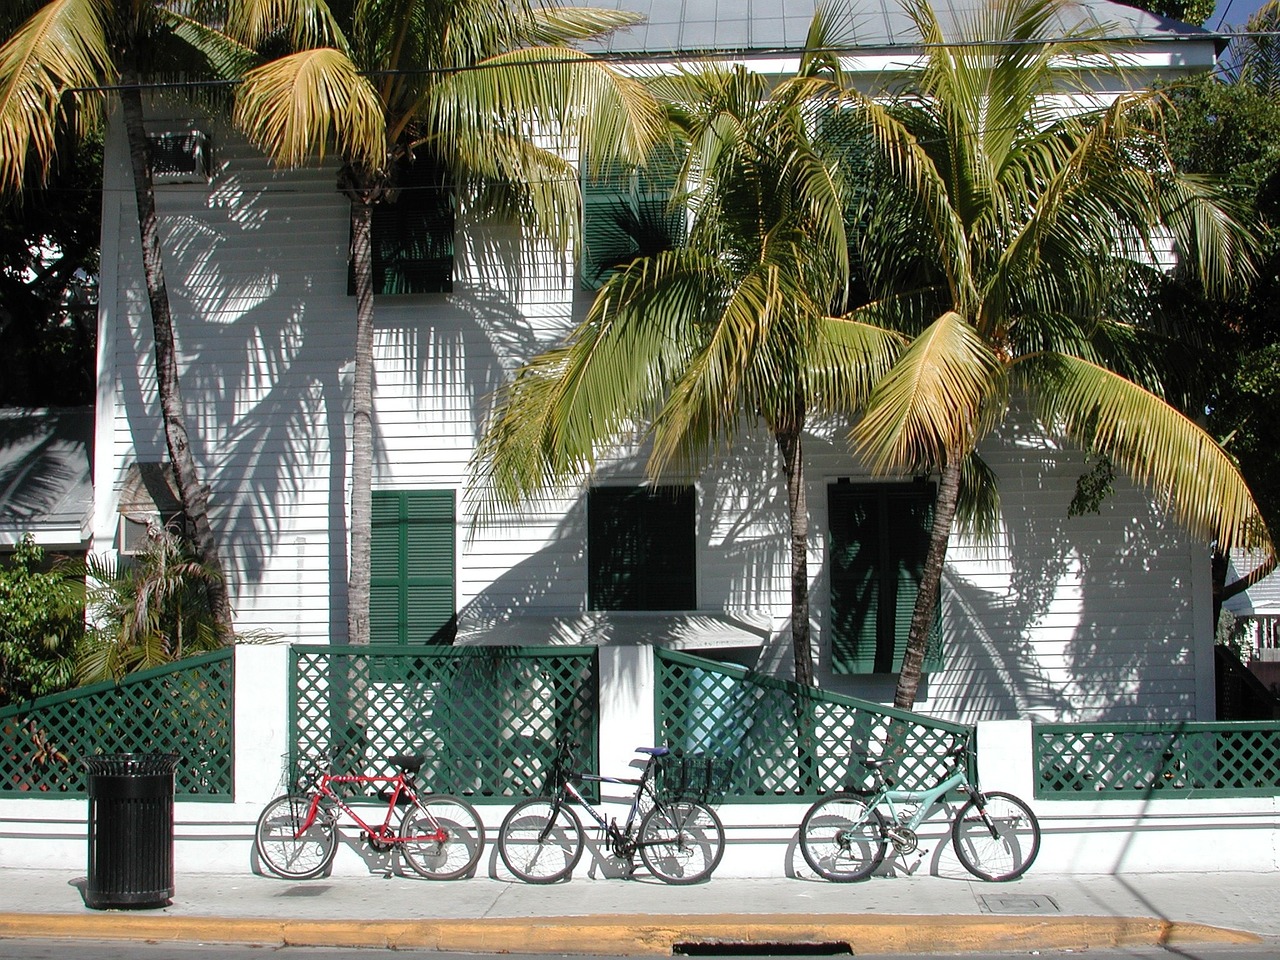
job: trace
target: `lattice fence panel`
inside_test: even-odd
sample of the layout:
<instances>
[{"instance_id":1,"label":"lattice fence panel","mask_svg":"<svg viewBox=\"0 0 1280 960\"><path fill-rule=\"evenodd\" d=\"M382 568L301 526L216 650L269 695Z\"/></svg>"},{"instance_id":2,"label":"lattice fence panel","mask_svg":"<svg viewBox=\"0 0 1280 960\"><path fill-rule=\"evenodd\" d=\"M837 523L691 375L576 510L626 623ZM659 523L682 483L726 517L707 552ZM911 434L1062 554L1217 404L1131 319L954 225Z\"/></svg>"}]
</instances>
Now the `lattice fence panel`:
<instances>
[{"instance_id":1,"label":"lattice fence panel","mask_svg":"<svg viewBox=\"0 0 1280 960\"><path fill-rule=\"evenodd\" d=\"M361 647L299 646L292 650L292 758L334 755L336 768L343 772L392 773L384 758L405 753L427 756L420 778L434 792L466 796L474 802L500 802L542 794L558 736L567 734L582 745L577 759L593 768L597 762L598 670L595 648L447 647L386 651Z\"/></svg>"},{"instance_id":2,"label":"lattice fence panel","mask_svg":"<svg viewBox=\"0 0 1280 960\"><path fill-rule=\"evenodd\" d=\"M1272 796L1280 793L1280 722L1207 723L1170 724L1037 724L1032 728L1035 766L1037 799L1130 799L1154 796L1173 798L1216 796Z\"/></svg>"},{"instance_id":3,"label":"lattice fence panel","mask_svg":"<svg viewBox=\"0 0 1280 960\"><path fill-rule=\"evenodd\" d=\"M788 801L814 798L842 788L871 786L861 759L866 755L896 755L901 759L888 775L904 789L929 788L952 769L947 753L973 733L971 728L756 674L741 668L670 651L656 651L655 720L657 740L674 748L716 756L731 762L731 779L724 796L728 800L742 802Z\"/></svg>"},{"instance_id":4,"label":"lattice fence panel","mask_svg":"<svg viewBox=\"0 0 1280 960\"><path fill-rule=\"evenodd\" d=\"M87 781L81 760L92 755L140 752L176 753L180 758L175 773L175 795L178 800L232 800L233 785L233 651L228 649L126 677L119 684L105 683L75 689L0 710L0 797L54 797L85 796Z\"/></svg>"}]
</instances>

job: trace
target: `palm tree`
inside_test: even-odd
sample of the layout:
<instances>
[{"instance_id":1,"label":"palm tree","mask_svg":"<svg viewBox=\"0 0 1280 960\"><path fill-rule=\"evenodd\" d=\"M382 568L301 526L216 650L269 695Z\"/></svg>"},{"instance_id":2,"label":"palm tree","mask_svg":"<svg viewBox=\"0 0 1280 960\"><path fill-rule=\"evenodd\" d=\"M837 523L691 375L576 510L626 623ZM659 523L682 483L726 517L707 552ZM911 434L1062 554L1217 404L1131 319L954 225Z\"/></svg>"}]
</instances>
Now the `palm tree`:
<instances>
[{"instance_id":1,"label":"palm tree","mask_svg":"<svg viewBox=\"0 0 1280 960\"><path fill-rule=\"evenodd\" d=\"M1219 543L1270 546L1269 533L1239 472L1213 439L1159 395L1159 382L1140 352L1143 330L1125 322L1113 309L1128 277L1150 265L1172 237L1183 266L1219 291L1249 277L1250 238L1210 182L1175 173L1158 134L1161 102L1156 95L1134 94L1066 116L1048 99L1074 78L1077 93L1088 95L1084 80L1060 68L1069 57L1106 53L1099 34L1061 37L1058 0L990 0L961 23L955 37L945 37L927 0L903 0L926 45L923 66L888 105L851 94L885 178L866 197L866 230L857 242L880 316L892 314L895 303L919 304L919 277L932 283L931 309L922 325L900 317L896 324L913 339L877 387L851 437L875 469L889 474L936 472L940 477L931 538L894 703L909 710L914 703L964 472L994 480L976 471L975 447L1003 420L1014 392L1026 394L1044 431L1105 455L1154 492L1189 529ZM916 245L902 242L905 220ZM892 221L893 243L881 240Z\"/></svg>"},{"instance_id":2,"label":"palm tree","mask_svg":"<svg viewBox=\"0 0 1280 960\"><path fill-rule=\"evenodd\" d=\"M791 629L795 679L812 685L807 558L808 525L801 439L812 416L859 406L896 351L897 337L873 326L837 321L830 314L849 284L844 205L838 166L822 159L813 138L815 106L839 95L834 62L808 56L799 74L773 88L759 74L711 67L655 81L655 89L668 104L686 157L683 181L692 186L693 218L685 245L635 259L606 280L584 321L564 345L531 360L501 395L474 462L475 484L493 504L511 505L590 473L598 451L630 434L636 422L647 424L653 446L647 469L655 478L674 465L693 470L751 422L763 424L776 443L786 484L790 542ZM816 48L825 25L819 15L810 34Z\"/></svg>"},{"instance_id":3,"label":"palm tree","mask_svg":"<svg viewBox=\"0 0 1280 960\"><path fill-rule=\"evenodd\" d=\"M351 250L356 298L348 629L350 642L360 644L369 640L374 282L370 227L375 205L394 201L396 167L415 160L442 167L457 191L485 199L492 208L522 216L545 234L565 244L573 234L578 204L576 176L566 153L583 150L597 163L640 157L659 129L661 117L644 88L565 44L635 21L630 14L584 8L536 7L522 0L407 0L397 4L301 0L243 0L227 23L230 32L255 48L282 48L291 51L248 73L238 92L236 121L278 164L300 165L323 157L329 148L340 155L339 189L351 200ZM537 140L539 131L555 131L556 143Z\"/></svg>"},{"instance_id":4,"label":"palm tree","mask_svg":"<svg viewBox=\"0 0 1280 960\"><path fill-rule=\"evenodd\" d=\"M192 454L180 389L172 318L163 267L148 146L143 120L142 81L168 78L231 77L250 59L250 52L192 15L199 5L179 0L20 0L6 12L6 26L23 19L0 50L0 191L18 191L47 172L63 138L81 135L101 122L108 93L118 97L129 150L136 199L145 279L154 333L158 383L165 435L184 511L192 524L199 562L216 573L207 583L219 635L228 643L233 633L232 612L218 542L208 519L208 500Z\"/></svg>"}]
</instances>

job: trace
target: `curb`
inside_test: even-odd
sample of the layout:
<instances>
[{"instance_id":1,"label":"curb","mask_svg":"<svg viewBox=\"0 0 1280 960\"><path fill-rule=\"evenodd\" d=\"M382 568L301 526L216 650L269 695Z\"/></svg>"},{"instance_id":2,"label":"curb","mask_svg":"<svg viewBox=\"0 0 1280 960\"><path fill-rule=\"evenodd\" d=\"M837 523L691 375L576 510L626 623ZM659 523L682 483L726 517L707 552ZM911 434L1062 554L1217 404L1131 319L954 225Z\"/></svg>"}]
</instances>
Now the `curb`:
<instances>
[{"instance_id":1,"label":"curb","mask_svg":"<svg viewBox=\"0 0 1280 960\"><path fill-rule=\"evenodd\" d=\"M847 944L852 954L875 953L1007 951L1218 943L1249 944L1265 942L1255 934L1202 924L1142 918L1048 917L1032 918L876 915L854 918L837 915L734 915L676 916L628 915L430 920L331 921L201 917L147 916L121 912L96 914L0 914L0 938L89 939L242 943L287 946L375 947L456 952L564 954L609 952L625 955L671 956L675 945L742 944Z\"/></svg>"}]
</instances>

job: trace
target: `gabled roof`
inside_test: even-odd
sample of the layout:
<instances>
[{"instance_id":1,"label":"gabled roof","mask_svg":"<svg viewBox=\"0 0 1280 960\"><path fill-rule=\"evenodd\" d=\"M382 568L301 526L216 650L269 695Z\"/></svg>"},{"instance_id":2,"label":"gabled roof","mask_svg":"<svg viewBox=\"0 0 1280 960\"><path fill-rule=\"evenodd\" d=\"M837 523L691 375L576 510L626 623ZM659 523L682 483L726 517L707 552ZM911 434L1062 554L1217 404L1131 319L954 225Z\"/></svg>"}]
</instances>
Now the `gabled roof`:
<instances>
[{"instance_id":1,"label":"gabled roof","mask_svg":"<svg viewBox=\"0 0 1280 960\"><path fill-rule=\"evenodd\" d=\"M91 463L93 412L92 407L33 410L0 408L0 547L14 545L30 532L41 546L64 549L84 548L90 539L93 502Z\"/></svg>"},{"instance_id":2,"label":"gabled roof","mask_svg":"<svg viewBox=\"0 0 1280 960\"><path fill-rule=\"evenodd\" d=\"M1224 603L1225 608L1238 616L1264 616L1275 617L1280 616L1280 570L1268 575L1245 591L1227 599ZM1231 554L1227 579L1229 583L1247 574L1258 566L1259 558L1234 549Z\"/></svg>"},{"instance_id":3,"label":"gabled roof","mask_svg":"<svg viewBox=\"0 0 1280 960\"><path fill-rule=\"evenodd\" d=\"M793 52L803 48L818 0L573 0L576 5L625 10L645 16L647 22L615 33L590 49L630 55L654 55L703 51L740 51L744 53ZM1172 19L1107 0L1064 3L1058 17L1063 34L1081 28L1103 28L1108 36L1153 41L1220 40L1217 34ZM919 43L919 35L897 0L852 0L837 14L855 46L863 50L909 47ZM933 6L945 33L975 0L934 0Z\"/></svg>"}]
</instances>

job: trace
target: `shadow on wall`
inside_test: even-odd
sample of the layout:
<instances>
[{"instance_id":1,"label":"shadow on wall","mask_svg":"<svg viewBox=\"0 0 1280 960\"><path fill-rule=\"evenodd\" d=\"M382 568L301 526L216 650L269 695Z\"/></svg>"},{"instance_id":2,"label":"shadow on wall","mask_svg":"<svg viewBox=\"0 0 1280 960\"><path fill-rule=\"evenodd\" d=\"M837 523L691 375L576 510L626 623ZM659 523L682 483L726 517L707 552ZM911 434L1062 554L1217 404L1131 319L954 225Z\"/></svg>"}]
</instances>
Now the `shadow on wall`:
<instances>
[{"instance_id":1,"label":"shadow on wall","mask_svg":"<svg viewBox=\"0 0 1280 960\"><path fill-rule=\"evenodd\" d=\"M347 293L348 205L335 189L333 167L274 174L245 147L227 145L226 160L207 191L157 189L166 275L182 363L180 376L193 453L211 492L211 507L235 597L242 602L262 592L267 569L297 548L299 575L328 577L329 635L338 640L346 634L348 432L356 301ZM380 348L394 353L378 365L384 380L407 379L419 397L446 384L470 411L468 432L481 422L481 404L518 360L533 352L534 336L513 319L517 311L506 296L480 288L464 302L438 294L378 299L376 335ZM117 300L116 368L123 412L138 461L168 460L155 386L153 337L134 226L125 215L120 228L122 275ZM383 424L375 417L375 472L388 474L392 466ZM488 257L512 264L511 237L496 230ZM322 564L303 556L308 538L327 544ZM410 425L421 434L424 416ZM508 284L523 285L507 271Z\"/></svg>"},{"instance_id":2,"label":"shadow on wall","mask_svg":"<svg viewBox=\"0 0 1280 960\"><path fill-rule=\"evenodd\" d=\"M989 458L1001 476L1002 512L1000 542L993 552L962 544L950 552L945 610L947 671L935 679L934 700L944 715L961 714L968 720L1015 717L1070 721L1143 721L1194 716L1196 687L1192 579L1193 550L1185 534L1140 491L1124 481L1096 515L1067 516L1076 477L1088 467L1082 453L1018 441L1006 434Z\"/></svg>"}]
</instances>

